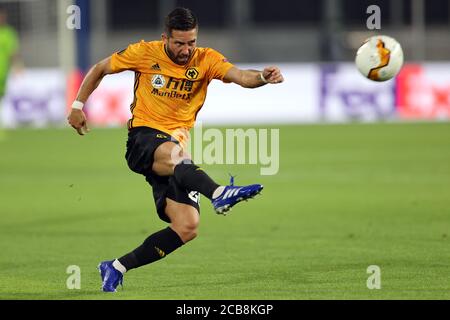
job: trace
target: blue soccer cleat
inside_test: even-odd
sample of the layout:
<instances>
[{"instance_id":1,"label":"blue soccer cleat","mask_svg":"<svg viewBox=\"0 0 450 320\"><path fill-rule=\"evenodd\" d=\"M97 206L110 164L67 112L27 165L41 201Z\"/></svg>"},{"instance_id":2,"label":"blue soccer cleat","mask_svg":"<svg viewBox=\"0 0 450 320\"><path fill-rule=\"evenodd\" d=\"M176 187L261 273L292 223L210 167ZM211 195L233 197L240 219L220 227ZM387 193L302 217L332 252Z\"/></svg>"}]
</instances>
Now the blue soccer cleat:
<instances>
[{"instance_id":1,"label":"blue soccer cleat","mask_svg":"<svg viewBox=\"0 0 450 320\"><path fill-rule=\"evenodd\" d=\"M225 187L220 196L212 200L213 207L217 214L222 214L226 215L229 210L236 204L244 200L247 200L254 197L260 193L263 189L263 185L257 184L250 185L246 186L234 186L234 178L235 177L231 176L230 185Z\"/></svg>"},{"instance_id":2,"label":"blue soccer cleat","mask_svg":"<svg viewBox=\"0 0 450 320\"><path fill-rule=\"evenodd\" d=\"M100 273L102 280L102 290L105 292L116 292L116 289L119 284L123 286L123 274L119 271L113 267L112 263L114 262L112 261L103 261L98 265L98 269Z\"/></svg>"}]
</instances>

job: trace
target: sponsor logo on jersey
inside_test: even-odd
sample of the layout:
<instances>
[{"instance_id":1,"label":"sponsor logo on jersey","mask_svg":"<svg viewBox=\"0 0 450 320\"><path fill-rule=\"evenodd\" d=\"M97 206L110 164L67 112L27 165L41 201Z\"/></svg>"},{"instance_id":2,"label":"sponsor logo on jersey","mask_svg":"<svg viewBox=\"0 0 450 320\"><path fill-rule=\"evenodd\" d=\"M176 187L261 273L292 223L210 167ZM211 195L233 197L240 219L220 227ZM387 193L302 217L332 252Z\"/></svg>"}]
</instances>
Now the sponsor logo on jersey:
<instances>
[{"instance_id":1,"label":"sponsor logo on jersey","mask_svg":"<svg viewBox=\"0 0 450 320\"><path fill-rule=\"evenodd\" d=\"M154 88L159 89L163 88L165 84L165 80L164 76L157 74L152 77L152 81L151 81Z\"/></svg>"},{"instance_id":2,"label":"sponsor logo on jersey","mask_svg":"<svg viewBox=\"0 0 450 320\"><path fill-rule=\"evenodd\" d=\"M164 92L166 91L161 91L157 89L153 89L151 93L151 94L156 95L161 97L165 97L169 98L185 100L186 101L190 101L192 97L192 94L190 93L179 93L176 91Z\"/></svg>"}]
</instances>

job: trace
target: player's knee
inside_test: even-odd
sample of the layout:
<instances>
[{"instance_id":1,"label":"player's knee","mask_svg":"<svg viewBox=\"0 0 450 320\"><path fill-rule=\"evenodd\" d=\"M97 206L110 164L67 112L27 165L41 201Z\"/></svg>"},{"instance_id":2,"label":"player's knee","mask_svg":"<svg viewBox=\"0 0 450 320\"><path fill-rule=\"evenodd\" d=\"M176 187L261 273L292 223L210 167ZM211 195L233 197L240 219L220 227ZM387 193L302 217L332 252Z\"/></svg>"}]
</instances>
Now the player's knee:
<instances>
[{"instance_id":1,"label":"player's knee","mask_svg":"<svg viewBox=\"0 0 450 320\"><path fill-rule=\"evenodd\" d=\"M198 233L199 220L198 213L187 212L181 215L180 214L181 218L177 220L172 222L172 226L174 230L178 233L183 242L187 242L192 240L197 237Z\"/></svg>"},{"instance_id":2,"label":"player's knee","mask_svg":"<svg viewBox=\"0 0 450 320\"><path fill-rule=\"evenodd\" d=\"M196 238L198 234L198 230L197 228L181 227L175 228L177 227L173 227L184 243L191 241Z\"/></svg>"},{"instance_id":3,"label":"player's knee","mask_svg":"<svg viewBox=\"0 0 450 320\"><path fill-rule=\"evenodd\" d=\"M171 158L170 161L171 170L174 172L176 167L179 165L189 165L193 164L193 162L188 154L183 151L180 152L179 156Z\"/></svg>"},{"instance_id":4,"label":"player's knee","mask_svg":"<svg viewBox=\"0 0 450 320\"><path fill-rule=\"evenodd\" d=\"M182 148L179 145L171 143L172 144L163 144L156 150L152 170L158 174L163 175L172 175L174 172L176 166L181 163L192 163L188 154L184 152Z\"/></svg>"},{"instance_id":5,"label":"player's knee","mask_svg":"<svg viewBox=\"0 0 450 320\"><path fill-rule=\"evenodd\" d=\"M191 241L197 237L198 233L198 229L188 228L190 229L185 229L183 233L183 237L182 238L185 243Z\"/></svg>"},{"instance_id":6,"label":"player's knee","mask_svg":"<svg viewBox=\"0 0 450 320\"><path fill-rule=\"evenodd\" d=\"M198 221L190 220L188 220L183 222L180 229L181 229L182 237L185 241L185 242L190 241L197 237L198 233Z\"/></svg>"}]
</instances>

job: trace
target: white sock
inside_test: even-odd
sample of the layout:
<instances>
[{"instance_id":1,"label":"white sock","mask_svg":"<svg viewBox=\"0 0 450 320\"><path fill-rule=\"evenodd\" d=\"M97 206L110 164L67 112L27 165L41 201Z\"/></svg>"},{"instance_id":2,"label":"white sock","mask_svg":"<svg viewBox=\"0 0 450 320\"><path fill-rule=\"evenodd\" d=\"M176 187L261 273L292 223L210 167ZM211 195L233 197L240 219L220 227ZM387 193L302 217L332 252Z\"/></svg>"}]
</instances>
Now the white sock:
<instances>
[{"instance_id":1,"label":"white sock","mask_svg":"<svg viewBox=\"0 0 450 320\"><path fill-rule=\"evenodd\" d=\"M220 196L224 190L225 188L225 186L219 186L214 192L212 196L213 200L214 199Z\"/></svg>"},{"instance_id":2,"label":"white sock","mask_svg":"<svg viewBox=\"0 0 450 320\"><path fill-rule=\"evenodd\" d=\"M127 270L126 269L120 262L120 261L116 259L117 260L114 260L112 264L115 269L119 271L123 274L126 273Z\"/></svg>"}]
</instances>

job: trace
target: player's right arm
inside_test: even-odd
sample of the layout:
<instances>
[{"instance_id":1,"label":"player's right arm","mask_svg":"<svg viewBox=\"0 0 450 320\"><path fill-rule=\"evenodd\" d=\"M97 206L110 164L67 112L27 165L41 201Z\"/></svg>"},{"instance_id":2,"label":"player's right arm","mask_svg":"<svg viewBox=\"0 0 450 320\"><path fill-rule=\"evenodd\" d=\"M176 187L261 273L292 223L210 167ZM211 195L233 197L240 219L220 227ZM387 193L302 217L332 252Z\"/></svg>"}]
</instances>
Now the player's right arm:
<instances>
[{"instance_id":1,"label":"player's right arm","mask_svg":"<svg viewBox=\"0 0 450 320\"><path fill-rule=\"evenodd\" d=\"M94 65L89 71L83 81L79 90L76 101L73 103L71 112L68 118L69 123L81 136L88 132L86 117L84 113L81 109L86 102L93 91L97 88L104 76L121 72L127 70L132 70L136 71L143 70L147 67L146 55L148 55L147 44L143 41L137 43L131 44L125 49L115 53Z\"/></svg>"},{"instance_id":2,"label":"player's right arm","mask_svg":"<svg viewBox=\"0 0 450 320\"><path fill-rule=\"evenodd\" d=\"M94 90L97 88L104 76L115 73L111 68L111 56L94 65L89 71L83 81L79 90L77 97L77 101L85 103Z\"/></svg>"},{"instance_id":3,"label":"player's right arm","mask_svg":"<svg viewBox=\"0 0 450 320\"><path fill-rule=\"evenodd\" d=\"M111 56L94 65L89 71L82 82L82 83L77 95L76 101L73 106L76 106L77 102L83 104L87 101L92 92L97 88L104 76L115 73L111 67ZM71 126L79 133L77 134L83 135L89 131L87 124L87 120L85 114L81 108L76 108L72 107L72 109L68 117L68 121Z\"/></svg>"}]
</instances>

